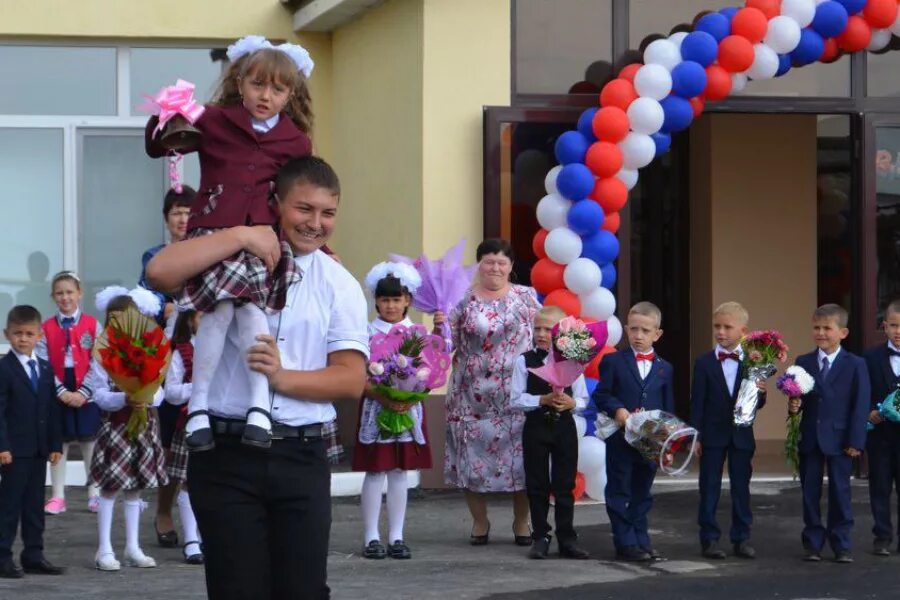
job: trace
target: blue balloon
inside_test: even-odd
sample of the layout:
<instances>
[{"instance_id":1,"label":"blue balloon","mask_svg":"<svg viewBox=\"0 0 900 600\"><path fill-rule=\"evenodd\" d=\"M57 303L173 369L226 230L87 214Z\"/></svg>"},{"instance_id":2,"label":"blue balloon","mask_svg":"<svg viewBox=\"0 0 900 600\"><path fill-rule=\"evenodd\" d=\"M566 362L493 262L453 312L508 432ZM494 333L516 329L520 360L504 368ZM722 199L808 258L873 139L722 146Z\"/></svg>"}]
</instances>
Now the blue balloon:
<instances>
[{"instance_id":1,"label":"blue balloon","mask_svg":"<svg viewBox=\"0 0 900 600\"><path fill-rule=\"evenodd\" d=\"M581 163L572 163L564 166L558 175L556 184L558 190L561 195L573 201L581 200L587 197L593 189L595 184L595 177L588 167Z\"/></svg>"},{"instance_id":2,"label":"blue balloon","mask_svg":"<svg viewBox=\"0 0 900 600\"><path fill-rule=\"evenodd\" d=\"M697 62L685 60L674 67L671 73L673 83L672 92L677 95L688 99L700 95L706 89L707 81L707 75L703 66Z\"/></svg>"},{"instance_id":3,"label":"blue balloon","mask_svg":"<svg viewBox=\"0 0 900 600\"><path fill-rule=\"evenodd\" d=\"M539 303L542 305L546 296L542 294L536 292L536 296Z\"/></svg>"},{"instance_id":4,"label":"blue balloon","mask_svg":"<svg viewBox=\"0 0 900 600\"><path fill-rule=\"evenodd\" d=\"M816 32L824 38L836 37L846 29L848 22L848 11L843 5L834 0L828 0L816 6L816 11L811 26Z\"/></svg>"},{"instance_id":5,"label":"blue balloon","mask_svg":"<svg viewBox=\"0 0 900 600\"><path fill-rule=\"evenodd\" d=\"M806 28L801 31L801 36L799 44L790 54L790 56L793 66L803 66L817 61L822 55L825 49L825 41L817 32L810 28Z\"/></svg>"},{"instance_id":6,"label":"blue balloon","mask_svg":"<svg viewBox=\"0 0 900 600\"><path fill-rule=\"evenodd\" d=\"M668 152L671 146L671 135L666 133L658 132L657 133L650 135L656 145L656 158Z\"/></svg>"},{"instance_id":7,"label":"blue balloon","mask_svg":"<svg viewBox=\"0 0 900 600\"><path fill-rule=\"evenodd\" d=\"M585 382L587 389L589 395L592 395L594 390L598 384L600 380L594 378L586 377ZM590 421L587 422L590 423Z\"/></svg>"},{"instance_id":8,"label":"blue balloon","mask_svg":"<svg viewBox=\"0 0 900 600\"><path fill-rule=\"evenodd\" d=\"M601 265L601 272L602 276L601 287L611 290L614 287L617 280L617 273L615 265L612 263Z\"/></svg>"},{"instance_id":9,"label":"blue balloon","mask_svg":"<svg viewBox=\"0 0 900 600\"><path fill-rule=\"evenodd\" d=\"M600 265L611 262L617 258L620 248L618 239L615 235L605 230L601 230L583 239L582 257L588 258Z\"/></svg>"},{"instance_id":10,"label":"blue balloon","mask_svg":"<svg viewBox=\"0 0 900 600\"><path fill-rule=\"evenodd\" d=\"M694 28L695 31L702 31L710 34L719 42L731 33L731 24L729 18L719 13L709 13L698 20L697 24Z\"/></svg>"},{"instance_id":11,"label":"blue balloon","mask_svg":"<svg viewBox=\"0 0 900 600\"><path fill-rule=\"evenodd\" d=\"M719 10L718 12L726 17L730 22L734 17L734 15L740 10L736 7L726 7Z\"/></svg>"},{"instance_id":12,"label":"blue balloon","mask_svg":"<svg viewBox=\"0 0 900 600\"><path fill-rule=\"evenodd\" d=\"M864 9L868 0L835 0L843 6L849 15L854 15L858 13Z\"/></svg>"},{"instance_id":13,"label":"blue balloon","mask_svg":"<svg viewBox=\"0 0 900 600\"><path fill-rule=\"evenodd\" d=\"M593 107L584 111L578 119L577 130L588 140L592 143L592 142L596 141L596 137L593 131L592 121L599 108Z\"/></svg>"},{"instance_id":14,"label":"blue balloon","mask_svg":"<svg viewBox=\"0 0 900 600\"><path fill-rule=\"evenodd\" d=\"M705 31L694 31L686 36L682 42L681 49L682 58L686 61L692 61L706 67L710 65L717 59L718 51L718 44L715 37Z\"/></svg>"},{"instance_id":15,"label":"blue balloon","mask_svg":"<svg viewBox=\"0 0 900 600\"><path fill-rule=\"evenodd\" d=\"M559 136L555 145L555 156L560 164L565 165L576 163L583 163L585 158L586 153L591 143L586 137L577 131L568 131Z\"/></svg>"},{"instance_id":16,"label":"blue balloon","mask_svg":"<svg viewBox=\"0 0 900 600\"><path fill-rule=\"evenodd\" d=\"M687 99L674 95L670 95L661 101L661 105L664 111L664 121L661 131L665 133L669 133L681 131L689 127L693 119L693 108Z\"/></svg>"},{"instance_id":17,"label":"blue balloon","mask_svg":"<svg viewBox=\"0 0 900 600\"><path fill-rule=\"evenodd\" d=\"M572 205L567 214L567 219L569 228L580 236L588 236L598 231L601 227L605 218L604 211L597 202L589 199L585 199L577 202Z\"/></svg>"},{"instance_id":18,"label":"blue balloon","mask_svg":"<svg viewBox=\"0 0 900 600\"><path fill-rule=\"evenodd\" d=\"M787 73L791 68L791 58L789 54L779 54L779 67L774 77L780 77Z\"/></svg>"}]
</instances>

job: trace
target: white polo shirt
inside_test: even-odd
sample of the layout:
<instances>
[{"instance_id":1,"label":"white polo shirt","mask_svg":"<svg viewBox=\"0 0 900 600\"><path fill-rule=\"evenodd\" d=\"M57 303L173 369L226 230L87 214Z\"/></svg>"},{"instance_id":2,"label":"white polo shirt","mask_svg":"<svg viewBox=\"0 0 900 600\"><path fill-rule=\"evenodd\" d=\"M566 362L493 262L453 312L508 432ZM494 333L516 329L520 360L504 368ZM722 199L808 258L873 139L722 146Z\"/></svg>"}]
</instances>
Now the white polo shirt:
<instances>
[{"instance_id":1,"label":"white polo shirt","mask_svg":"<svg viewBox=\"0 0 900 600\"><path fill-rule=\"evenodd\" d=\"M368 358L367 305L360 285L345 268L321 251L317 251L294 259L302 272L302 280L288 289L286 306L283 311L269 316L270 333L277 339L283 369L307 371L326 368L329 353L345 350L356 350ZM208 403L209 412L219 417L245 419L250 386L245 365L246 356L236 345L237 323L231 321L223 354L215 373L210 389ZM295 426L331 422L337 417L331 402L316 402L273 394L271 415L274 422Z\"/></svg>"}]
</instances>

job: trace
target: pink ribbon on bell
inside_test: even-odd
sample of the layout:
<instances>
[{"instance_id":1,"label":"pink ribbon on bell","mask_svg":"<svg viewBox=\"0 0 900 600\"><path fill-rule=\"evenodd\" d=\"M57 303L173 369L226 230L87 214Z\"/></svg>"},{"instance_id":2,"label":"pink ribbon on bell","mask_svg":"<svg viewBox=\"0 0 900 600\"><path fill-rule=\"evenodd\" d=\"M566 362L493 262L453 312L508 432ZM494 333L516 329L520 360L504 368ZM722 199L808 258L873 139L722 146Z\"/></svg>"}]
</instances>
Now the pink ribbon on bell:
<instances>
[{"instance_id":1,"label":"pink ribbon on bell","mask_svg":"<svg viewBox=\"0 0 900 600\"><path fill-rule=\"evenodd\" d=\"M195 85L184 80L178 79L175 85L165 87L152 97L146 96L148 101L139 108L160 116L158 124L154 131L154 135L161 130L170 119L179 114L183 116L189 123L193 124L198 120L205 110L204 106L196 101L193 96Z\"/></svg>"}]
</instances>

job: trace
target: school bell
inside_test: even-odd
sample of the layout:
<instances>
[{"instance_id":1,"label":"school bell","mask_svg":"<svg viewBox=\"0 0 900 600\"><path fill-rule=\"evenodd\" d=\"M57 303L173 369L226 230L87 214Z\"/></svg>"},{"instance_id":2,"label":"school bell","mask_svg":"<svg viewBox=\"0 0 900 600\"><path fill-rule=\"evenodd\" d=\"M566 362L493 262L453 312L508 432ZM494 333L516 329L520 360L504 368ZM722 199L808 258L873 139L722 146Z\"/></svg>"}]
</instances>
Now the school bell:
<instances>
[{"instance_id":1,"label":"school bell","mask_svg":"<svg viewBox=\"0 0 900 600\"><path fill-rule=\"evenodd\" d=\"M201 132L196 128L181 115L177 114L168 121L161 132L160 139L160 143L168 150L180 153L184 153L194 151L198 149L201 141Z\"/></svg>"}]
</instances>

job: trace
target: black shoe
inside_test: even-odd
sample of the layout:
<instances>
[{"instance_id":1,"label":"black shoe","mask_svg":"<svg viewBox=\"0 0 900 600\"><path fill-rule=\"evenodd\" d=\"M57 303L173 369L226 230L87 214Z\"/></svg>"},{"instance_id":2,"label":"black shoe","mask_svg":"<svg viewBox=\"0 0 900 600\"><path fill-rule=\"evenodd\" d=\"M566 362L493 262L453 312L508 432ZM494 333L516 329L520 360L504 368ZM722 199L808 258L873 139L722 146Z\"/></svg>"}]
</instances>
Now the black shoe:
<instances>
[{"instance_id":1,"label":"black shoe","mask_svg":"<svg viewBox=\"0 0 900 600\"><path fill-rule=\"evenodd\" d=\"M216 447L211 427L204 427L187 434L185 438L185 443L189 451L194 452L208 451ZM187 415L185 423L189 422L193 416L208 415L208 411L203 410L191 412Z\"/></svg>"},{"instance_id":2,"label":"black shoe","mask_svg":"<svg viewBox=\"0 0 900 600\"><path fill-rule=\"evenodd\" d=\"M62 575L65 571L65 569L54 565L44 558L34 563L22 563L22 569L25 573L30 574L53 575Z\"/></svg>"},{"instance_id":3,"label":"black shoe","mask_svg":"<svg viewBox=\"0 0 900 600\"><path fill-rule=\"evenodd\" d=\"M158 528L156 521L154 519L154 526L159 546L166 548L173 548L178 546L178 534L174 529L167 532L161 533Z\"/></svg>"},{"instance_id":4,"label":"black shoe","mask_svg":"<svg viewBox=\"0 0 900 600\"><path fill-rule=\"evenodd\" d=\"M853 558L851 552L848 550L842 550L835 553L835 562L844 564L853 563Z\"/></svg>"},{"instance_id":5,"label":"black shoe","mask_svg":"<svg viewBox=\"0 0 900 600\"><path fill-rule=\"evenodd\" d=\"M527 535L519 535L515 533L515 529L513 529L514 537L514 542L517 546L521 546L523 547L532 545L533 539L531 533Z\"/></svg>"},{"instance_id":6,"label":"black shoe","mask_svg":"<svg viewBox=\"0 0 900 600\"><path fill-rule=\"evenodd\" d=\"M264 415L270 423L269 429L254 425L246 424L241 440L242 444L254 447L265 449L270 448L272 443L271 424L271 416L269 412L260 408L253 407L248 410L247 415L249 418L250 413L256 412Z\"/></svg>"},{"instance_id":7,"label":"black shoe","mask_svg":"<svg viewBox=\"0 0 900 600\"><path fill-rule=\"evenodd\" d=\"M411 559L411 551L404 541L399 539L390 544L387 550L388 556L395 559Z\"/></svg>"},{"instance_id":8,"label":"black shoe","mask_svg":"<svg viewBox=\"0 0 900 600\"><path fill-rule=\"evenodd\" d=\"M649 555L653 561L660 561L664 560L661 554L655 549L651 547L641 547L641 549Z\"/></svg>"},{"instance_id":9,"label":"black shoe","mask_svg":"<svg viewBox=\"0 0 900 600\"><path fill-rule=\"evenodd\" d=\"M803 560L807 562L821 562L822 558L820 551L807 548Z\"/></svg>"},{"instance_id":10,"label":"black shoe","mask_svg":"<svg viewBox=\"0 0 900 600\"><path fill-rule=\"evenodd\" d=\"M18 568L13 561L10 559L0 565L0 578L14 579L23 578L24 574L23 570Z\"/></svg>"},{"instance_id":11,"label":"black shoe","mask_svg":"<svg viewBox=\"0 0 900 600\"><path fill-rule=\"evenodd\" d=\"M473 534L470 535L470 545L475 546L483 546L489 544L490 523L488 525L487 531L482 535L477 536Z\"/></svg>"},{"instance_id":12,"label":"black shoe","mask_svg":"<svg viewBox=\"0 0 900 600\"><path fill-rule=\"evenodd\" d=\"M573 542L562 544L559 545L559 553L562 558L571 559L582 560L590 558L590 554L586 551L580 548Z\"/></svg>"},{"instance_id":13,"label":"black shoe","mask_svg":"<svg viewBox=\"0 0 900 600\"><path fill-rule=\"evenodd\" d=\"M617 559L629 562L648 562L652 560L651 555L636 546L627 546L620 549L618 549L616 553Z\"/></svg>"},{"instance_id":14,"label":"black shoe","mask_svg":"<svg viewBox=\"0 0 900 600\"><path fill-rule=\"evenodd\" d=\"M718 560L726 559L726 554L718 545L718 540L713 540L704 544L702 548L702 556L709 559Z\"/></svg>"},{"instance_id":15,"label":"black shoe","mask_svg":"<svg viewBox=\"0 0 900 600\"><path fill-rule=\"evenodd\" d=\"M383 545L377 540L371 540L363 549L363 557L369 559L384 559L386 556L386 551Z\"/></svg>"},{"instance_id":16,"label":"black shoe","mask_svg":"<svg viewBox=\"0 0 900 600\"><path fill-rule=\"evenodd\" d=\"M890 540L882 540L876 539L873 544L873 555L885 557L890 556Z\"/></svg>"},{"instance_id":17,"label":"black shoe","mask_svg":"<svg viewBox=\"0 0 900 600\"><path fill-rule=\"evenodd\" d=\"M550 536L544 536L535 540L534 540L529 551L528 557L532 559L545 559L548 555L551 538Z\"/></svg>"},{"instance_id":18,"label":"black shoe","mask_svg":"<svg viewBox=\"0 0 900 600\"><path fill-rule=\"evenodd\" d=\"M205 559L201 546L197 540L185 543L182 549L185 563L191 565L204 565ZM188 547L193 545L196 546L198 551L189 555L187 551Z\"/></svg>"},{"instance_id":19,"label":"black shoe","mask_svg":"<svg viewBox=\"0 0 900 600\"><path fill-rule=\"evenodd\" d=\"M750 546L747 542L742 542L733 544L734 555L741 558L750 559L756 559L756 552L754 548Z\"/></svg>"}]
</instances>

